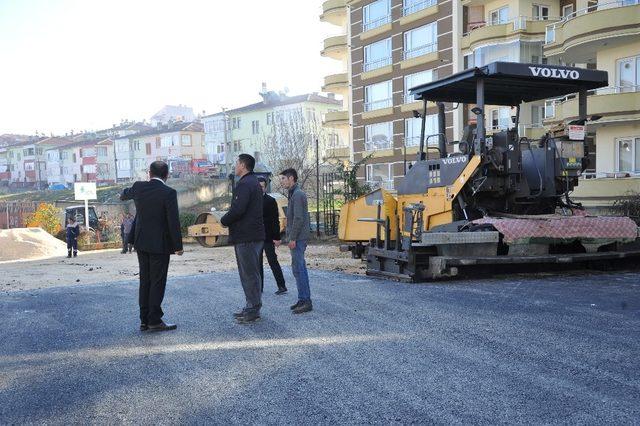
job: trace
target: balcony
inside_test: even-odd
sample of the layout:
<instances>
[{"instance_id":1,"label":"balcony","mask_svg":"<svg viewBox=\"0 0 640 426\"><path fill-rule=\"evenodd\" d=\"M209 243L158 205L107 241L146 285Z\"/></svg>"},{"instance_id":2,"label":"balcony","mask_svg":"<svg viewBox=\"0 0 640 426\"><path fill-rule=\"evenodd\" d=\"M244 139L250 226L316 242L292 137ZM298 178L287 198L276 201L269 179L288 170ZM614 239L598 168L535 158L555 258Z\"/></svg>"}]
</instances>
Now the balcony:
<instances>
[{"instance_id":1,"label":"balcony","mask_svg":"<svg viewBox=\"0 0 640 426\"><path fill-rule=\"evenodd\" d=\"M604 46L608 49L637 40L640 36L640 5L638 0L620 0L608 2L602 2L595 6L577 11L558 22L547 26L545 38L544 53L547 57L562 55L563 60L568 63L582 63L594 61L596 57L596 52Z\"/></svg>"},{"instance_id":2,"label":"balcony","mask_svg":"<svg viewBox=\"0 0 640 426\"><path fill-rule=\"evenodd\" d=\"M345 110L340 111L334 111L325 113L323 119L323 125L327 127L334 128L340 128L349 126L349 112Z\"/></svg>"},{"instance_id":3,"label":"balcony","mask_svg":"<svg viewBox=\"0 0 640 426\"><path fill-rule=\"evenodd\" d=\"M344 159L348 159L350 156L350 150L348 146L344 146L346 147L331 147L326 149L326 157L329 158Z\"/></svg>"},{"instance_id":4,"label":"balcony","mask_svg":"<svg viewBox=\"0 0 640 426\"><path fill-rule=\"evenodd\" d=\"M346 0L326 0L322 5L322 13L320 16L320 20L323 22L327 22L335 25L342 26L346 25L347 19L347 11Z\"/></svg>"},{"instance_id":5,"label":"balcony","mask_svg":"<svg viewBox=\"0 0 640 426\"><path fill-rule=\"evenodd\" d=\"M361 40L366 40L384 33L391 31L392 27L391 20L392 22L391 14L386 16L382 17L362 24L362 32L359 36Z\"/></svg>"},{"instance_id":6,"label":"balcony","mask_svg":"<svg viewBox=\"0 0 640 426\"><path fill-rule=\"evenodd\" d=\"M437 0L424 0L407 7L403 7L403 17L399 21L400 25L404 26L414 22L425 18L429 16L437 14L438 11Z\"/></svg>"},{"instance_id":7,"label":"balcony","mask_svg":"<svg viewBox=\"0 0 640 426\"><path fill-rule=\"evenodd\" d=\"M387 99L382 99L374 101L366 102L364 104L364 111L362 114L362 118L363 120L376 118L393 114L393 101L392 97Z\"/></svg>"},{"instance_id":8,"label":"balcony","mask_svg":"<svg viewBox=\"0 0 640 426\"><path fill-rule=\"evenodd\" d=\"M347 73L341 73L329 75L324 78L324 84L322 88L322 92L344 94L348 93L349 89L349 79Z\"/></svg>"},{"instance_id":9,"label":"balcony","mask_svg":"<svg viewBox=\"0 0 640 426\"><path fill-rule=\"evenodd\" d=\"M418 46L403 52L403 61L400 62L400 68L405 69L435 61L438 59L438 48L437 42Z\"/></svg>"},{"instance_id":10,"label":"balcony","mask_svg":"<svg viewBox=\"0 0 640 426\"><path fill-rule=\"evenodd\" d=\"M348 48L346 35L340 35L338 36L333 36L325 39L324 44L324 48L321 52L321 56L327 57L338 60L342 60L347 58Z\"/></svg>"},{"instance_id":11,"label":"balcony","mask_svg":"<svg viewBox=\"0 0 640 426\"><path fill-rule=\"evenodd\" d=\"M520 36L525 35L529 38L544 37L546 27L550 21L557 21L557 18L546 20L538 20L534 18L524 16L520 16L499 24L488 24L484 22L479 22L469 26L469 31L461 39L461 50L471 50L483 44L502 41L519 38Z\"/></svg>"},{"instance_id":12,"label":"balcony","mask_svg":"<svg viewBox=\"0 0 640 426\"><path fill-rule=\"evenodd\" d=\"M373 61L364 63L363 68L364 71L361 75L361 79L365 80L381 76L393 72L392 60L391 56Z\"/></svg>"},{"instance_id":13,"label":"balcony","mask_svg":"<svg viewBox=\"0 0 640 426\"><path fill-rule=\"evenodd\" d=\"M637 107L640 105L640 86L627 86L625 87L608 87L591 92L587 100L587 111L588 115L602 115L603 117L595 123L597 124L606 123L610 121L618 122L640 120L640 112ZM547 105L545 122L549 123L566 121L578 118L578 108L577 97L573 96L559 99L553 100L551 105Z\"/></svg>"}]
</instances>

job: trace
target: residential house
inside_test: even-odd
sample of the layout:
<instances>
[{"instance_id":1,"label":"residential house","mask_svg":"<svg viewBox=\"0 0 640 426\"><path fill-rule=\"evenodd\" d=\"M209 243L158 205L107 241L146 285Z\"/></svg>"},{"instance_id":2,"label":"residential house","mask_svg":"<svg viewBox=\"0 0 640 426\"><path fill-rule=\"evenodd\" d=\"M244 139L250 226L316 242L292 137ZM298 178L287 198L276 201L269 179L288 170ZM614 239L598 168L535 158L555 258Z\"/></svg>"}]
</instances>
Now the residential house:
<instances>
[{"instance_id":1,"label":"residential house","mask_svg":"<svg viewBox=\"0 0 640 426\"><path fill-rule=\"evenodd\" d=\"M150 123L154 128L160 124L171 124L175 122L193 122L196 118L192 108L184 105L166 105L159 111L150 118Z\"/></svg>"},{"instance_id":2,"label":"residential house","mask_svg":"<svg viewBox=\"0 0 640 426\"><path fill-rule=\"evenodd\" d=\"M264 84L260 94L264 100L260 102L202 117L205 128L205 140L208 146L206 151L210 159L221 166L221 172L225 174L233 172L233 160L239 153L248 153L254 156L258 162L263 161L264 139L273 132L276 125L281 125L292 119L309 128L315 128L317 133L321 133L322 116L328 112L339 109L342 102L331 96L325 96L314 93L292 96L267 90ZM336 149L348 147L348 141L340 139L340 133L332 129L325 129L324 134L326 140L321 153L322 158L334 158L337 153L341 155L337 162L349 158L346 148L342 151L331 151Z\"/></svg>"}]
</instances>

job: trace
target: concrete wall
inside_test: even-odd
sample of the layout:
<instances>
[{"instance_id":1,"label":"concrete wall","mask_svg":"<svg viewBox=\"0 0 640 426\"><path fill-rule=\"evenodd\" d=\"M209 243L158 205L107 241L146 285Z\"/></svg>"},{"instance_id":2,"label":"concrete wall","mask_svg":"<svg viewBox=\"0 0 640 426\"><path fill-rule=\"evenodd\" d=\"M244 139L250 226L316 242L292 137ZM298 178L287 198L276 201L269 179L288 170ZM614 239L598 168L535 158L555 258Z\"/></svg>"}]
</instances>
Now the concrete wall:
<instances>
[{"instance_id":1,"label":"concrete wall","mask_svg":"<svg viewBox=\"0 0 640 426\"><path fill-rule=\"evenodd\" d=\"M607 71L609 79L609 86L617 86L617 75L616 62L617 60L633 56L640 55L640 41L630 43L617 47L598 51L596 56L597 64L597 68L600 70Z\"/></svg>"}]
</instances>

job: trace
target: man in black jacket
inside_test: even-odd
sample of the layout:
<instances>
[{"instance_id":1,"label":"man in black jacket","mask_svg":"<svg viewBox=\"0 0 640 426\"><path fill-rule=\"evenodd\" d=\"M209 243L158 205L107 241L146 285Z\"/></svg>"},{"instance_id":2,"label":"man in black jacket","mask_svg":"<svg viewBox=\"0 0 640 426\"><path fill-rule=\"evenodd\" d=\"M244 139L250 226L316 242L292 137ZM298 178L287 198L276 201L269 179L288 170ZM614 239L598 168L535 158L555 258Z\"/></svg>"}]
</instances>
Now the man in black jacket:
<instances>
[{"instance_id":1,"label":"man in black jacket","mask_svg":"<svg viewBox=\"0 0 640 426\"><path fill-rule=\"evenodd\" d=\"M120 198L122 200L134 200L136 208L136 218L131 231L133 236L130 240L136 249L138 258L140 283L139 294L140 317L141 321L140 330L161 331L172 330L178 327L174 324L167 324L162 320L163 314L161 307L165 291L170 254L183 255L183 250L176 191L165 184L168 174L168 165L161 161L154 161L149 168L149 182L137 181L132 187L124 190Z\"/></svg>"},{"instance_id":2,"label":"man in black jacket","mask_svg":"<svg viewBox=\"0 0 640 426\"><path fill-rule=\"evenodd\" d=\"M263 218L265 230L265 234L264 249L260 256L261 286L262 292L264 289L264 279L263 252L266 253L267 259L279 289L274 293L278 296L287 292L285 281L282 270L277 258L276 249L280 244L281 240L279 207L276 200L267 193L267 179L259 176L258 180L263 192Z\"/></svg>"},{"instance_id":3,"label":"man in black jacket","mask_svg":"<svg viewBox=\"0 0 640 426\"><path fill-rule=\"evenodd\" d=\"M229 228L229 238L234 247L241 283L245 294L246 304L243 310L233 315L241 323L252 323L260 318L261 294L260 258L265 237L265 230L263 220L263 198L261 189L253 170L255 166L255 159L249 154L240 154L235 164L235 175L241 177L234 188L230 210L221 219L221 224Z\"/></svg>"}]
</instances>

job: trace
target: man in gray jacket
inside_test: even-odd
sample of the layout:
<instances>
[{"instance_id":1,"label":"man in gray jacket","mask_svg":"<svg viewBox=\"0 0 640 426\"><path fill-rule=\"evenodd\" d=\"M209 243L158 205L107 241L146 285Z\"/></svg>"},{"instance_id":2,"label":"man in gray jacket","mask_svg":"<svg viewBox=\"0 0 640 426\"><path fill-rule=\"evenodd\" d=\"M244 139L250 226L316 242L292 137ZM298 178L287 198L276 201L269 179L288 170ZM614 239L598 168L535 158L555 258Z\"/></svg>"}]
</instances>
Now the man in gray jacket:
<instances>
[{"instance_id":1,"label":"man in gray jacket","mask_svg":"<svg viewBox=\"0 0 640 426\"><path fill-rule=\"evenodd\" d=\"M280 181L283 188L288 189L288 196L286 236L291 253L292 261L292 269L296 281L298 293L298 302L291 307L294 314L299 314L312 311L312 303L310 293L309 281L305 258L304 256L310 235L310 227L307 196L298 185L298 176L295 169L286 169L280 173Z\"/></svg>"}]
</instances>

